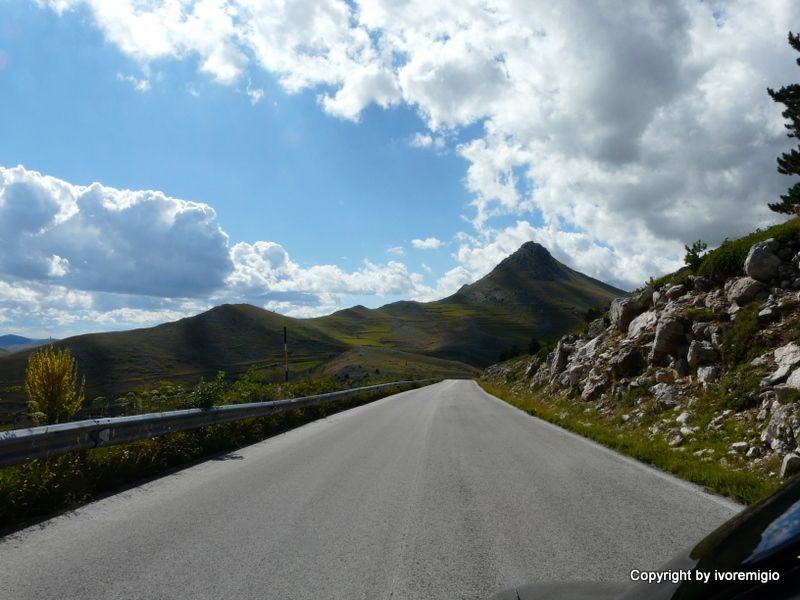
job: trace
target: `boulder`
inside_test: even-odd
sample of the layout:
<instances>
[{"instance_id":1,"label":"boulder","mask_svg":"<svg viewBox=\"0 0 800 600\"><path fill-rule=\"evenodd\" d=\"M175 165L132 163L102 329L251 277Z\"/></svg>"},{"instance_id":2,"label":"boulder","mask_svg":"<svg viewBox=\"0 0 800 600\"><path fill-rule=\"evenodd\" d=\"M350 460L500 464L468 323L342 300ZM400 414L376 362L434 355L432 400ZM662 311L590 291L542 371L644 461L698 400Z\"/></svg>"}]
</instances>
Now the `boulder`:
<instances>
[{"instance_id":1,"label":"boulder","mask_svg":"<svg viewBox=\"0 0 800 600\"><path fill-rule=\"evenodd\" d=\"M581 397L584 401L589 401L597 399L607 388L608 382L602 377L593 371L587 379L582 392Z\"/></svg>"},{"instance_id":2,"label":"boulder","mask_svg":"<svg viewBox=\"0 0 800 600\"><path fill-rule=\"evenodd\" d=\"M572 346L562 341L559 341L553 353L551 362L550 363L550 375L554 378L565 369L568 361L569 355L572 350Z\"/></svg>"},{"instance_id":3,"label":"boulder","mask_svg":"<svg viewBox=\"0 0 800 600\"><path fill-rule=\"evenodd\" d=\"M610 359L609 363L615 375L620 378L633 376L641 372L644 366L644 360L641 352L638 347L631 345L624 346Z\"/></svg>"},{"instance_id":4,"label":"boulder","mask_svg":"<svg viewBox=\"0 0 800 600\"><path fill-rule=\"evenodd\" d=\"M687 360L691 368L695 368L699 366L711 364L717 362L720 358L718 351L714 348L710 342L694 340L690 344L687 356Z\"/></svg>"},{"instance_id":5,"label":"boulder","mask_svg":"<svg viewBox=\"0 0 800 600\"><path fill-rule=\"evenodd\" d=\"M767 283L775 277L778 273L778 268L781 263L780 259L775 253L778 249L778 242L772 238L764 241L756 243L751 247L745 260L744 269L748 276L759 281Z\"/></svg>"},{"instance_id":6,"label":"boulder","mask_svg":"<svg viewBox=\"0 0 800 600\"><path fill-rule=\"evenodd\" d=\"M749 277L739 277L728 281L724 288L727 299L738 306L742 306L755 299L758 295L766 290L766 286L756 279Z\"/></svg>"},{"instance_id":7,"label":"boulder","mask_svg":"<svg viewBox=\"0 0 800 600\"><path fill-rule=\"evenodd\" d=\"M599 336L605 332L606 327L604 319L600 318L592 321L589 325L587 331L588 335L593 338Z\"/></svg>"},{"instance_id":8,"label":"boulder","mask_svg":"<svg viewBox=\"0 0 800 600\"><path fill-rule=\"evenodd\" d=\"M597 336L586 343L578 347L573 354L571 359L573 362L578 361L584 361L593 359L596 356L597 352L602 345L602 336Z\"/></svg>"},{"instance_id":9,"label":"boulder","mask_svg":"<svg viewBox=\"0 0 800 600\"><path fill-rule=\"evenodd\" d=\"M790 343L775 349L773 353L776 363L780 366L787 365L792 366L800 363L800 347L794 342L790 342Z\"/></svg>"},{"instance_id":10,"label":"boulder","mask_svg":"<svg viewBox=\"0 0 800 600\"><path fill-rule=\"evenodd\" d=\"M665 437L667 442L669 446L674 447L679 445L683 443L684 439L679 430L677 429L672 429L667 432Z\"/></svg>"},{"instance_id":11,"label":"boulder","mask_svg":"<svg viewBox=\"0 0 800 600\"><path fill-rule=\"evenodd\" d=\"M612 326L623 332L627 330L630 323L637 315L641 313L643 309L637 300L630 297L627 296L619 298L615 298L611 303L609 311L609 315Z\"/></svg>"},{"instance_id":12,"label":"boulder","mask_svg":"<svg viewBox=\"0 0 800 600\"><path fill-rule=\"evenodd\" d=\"M771 387L785 381L789 374L791 369L791 365L783 365L778 367L778 369L771 374L761 379L760 383L760 387L763 388Z\"/></svg>"},{"instance_id":13,"label":"boulder","mask_svg":"<svg viewBox=\"0 0 800 600\"><path fill-rule=\"evenodd\" d=\"M665 408L670 408L676 406L677 404L676 394L673 386L666 383L658 383L651 387L650 391L654 396L660 405Z\"/></svg>"},{"instance_id":14,"label":"boulder","mask_svg":"<svg viewBox=\"0 0 800 600\"><path fill-rule=\"evenodd\" d=\"M731 450L737 453L744 454L749 450L749 443L742 441L738 442L731 443Z\"/></svg>"},{"instance_id":15,"label":"boulder","mask_svg":"<svg viewBox=\"0 0 800 600\"><path fill-rule=\"evenodd\" d=\"M800 389L800 369L796 369L796 370L792 372L789 376L786 381L786 386L793 389Z\"/></svg>"},{"instance_id":16,"label":"boulder","mask_svg":"<svg viewBox=\"0 0 800 600\"><path fill-rule=\"evenodd\" d=\"M721 373L720 367L715 365L709 366L700 366L697 370L697 380L705 387L710 384L715 383L719 380Z\"/></svg>"},{"instance_id":17,"label":"boulder","mask_svg":"<svg viewBox=\"0 0 800 600\"><path fill-rule=\"evenodd\" d=\"M669 300L673 300L678 298L682 296L688 292L688 287L683 284L677 284L669 287L665 293L665 295Z\"/></svg>"},{"instance_id":18,"label":"boulder","mask_svg":"<svg viewBox=\"0 0 800 600\"><path fill-rule=\"evenodd\" d=\"M643 291L638 294L635 298L641 309L645 309L652 305L653 301L654 289L650 286L646 286Z\"/></svg>"},{"instance_id":19,"label":"boulder","mask_svg":"<svg viewBox=\"0 0 800 600\"><path fill-rule=\"evenodd\" d=\"M780 474L782 478L790 477L800 471L800 456L791 452L785 456L782 462Z\"/></svg>"},{"instance_id":20,"label":"boulder","mask_svg":"<svg viewBox=\"0 0 800 600\"><path fill-rule=\"evenodd\" d=\"M590 370L590 365L581 363L569 367L567 371L570 387L575 388L580 387L580 384L584 379Z\"/></svg>"},{"instance_id":21,"label":"boulder","mask_svg":"<svg viewBox=\"0 0 800 600\"><path fill-rule=\"evenodd\" d=\"M685 327L683 322L680 318L670 315L662 315L658 322L654 341L650 356L651 362L656 362L668 355L676 355L680 353L681 348L685 346Z\"/></svg>"},{"instance_id":22,"label":"boulder","mask_svg":"<svg viewBox=\"0 0 800 600\"><path fill-rule=\"evenodd\" d=\"M798 439L800 436L800 404L794 403L782 405L773 408L769 422L761 434L761 441L767 444L772 450L783 453L788 452L797 447Z\"/></svg>"},{"instance_id":23,"label":"boulder","mask_svg":"<svg viewBox=\"0 0 800 600\"><path fill-rule=\"evenodd\" d=\"M640 314L633 319L629 324L627 332L627 336L632 339L637 339L644 333L652 330L656 327L658 320L658 313L654 310L650 310Z\"/></svg>"},{"instance_id":24,"label":"boulder","mask_svg":"<svg viewBox=\"0 0 800 600\"><path fill-rule=\"evenodd\" d=\"M692 325L692 333L694 337L704 339L708 339L709 329L709 323L705 322L693 322Z\"/></svg>"},{"instance_id":25,"label":"boulder","mask_svg":"<svg viewBox=\"0 0 800 600\"><path fill-rule=\"evenodd\" d=\"M752 459L761 457L763 453L761 449L757 446L753 446L748 449L746 453L746 457Z\"/></svg>"},{"instance_id":26,"label":"boulder","mask_svg":"<svg viewBox=\"0 0 800 600\"><path fill-rule=\"evenodd\" d=\"M727 299L723 289L715 289L707 294L704 300L704 305L715 313L720 313L724 311L727 306Z\"/></svg>"}]
</instances>

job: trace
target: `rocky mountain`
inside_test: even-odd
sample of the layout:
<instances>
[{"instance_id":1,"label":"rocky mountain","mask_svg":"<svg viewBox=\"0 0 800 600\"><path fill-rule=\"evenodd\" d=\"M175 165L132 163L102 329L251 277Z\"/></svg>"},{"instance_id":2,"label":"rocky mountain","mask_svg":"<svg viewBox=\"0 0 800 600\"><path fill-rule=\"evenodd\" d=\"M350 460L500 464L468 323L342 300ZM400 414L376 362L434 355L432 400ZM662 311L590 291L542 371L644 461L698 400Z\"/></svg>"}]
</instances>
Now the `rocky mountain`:
<instances>
[{"instance_id":1,"label":"rocky mountain","mask_svg":"<svg viewBox=\"0 0 800 600\"><path fill-rule=\"evenodd\" d=\"M543 341L553 340L580 323L588 310L605 307L623 292L575 271L555 260L543 246L528 242L485 277L438 302L397 302L372 310L359 305L321 318L293 319L248 305L222 305L195 316L150 328L121 332L85 335L64 339L56 345L70 348L87 380L88 394L111 396L160 380L193 383L222 369L231 376L253 368L274 369L276 379L282 377L284 325L288 328L291 373L356 373L380 371L385 376L425 375L430 372L460 376L469 375L497 360L499 354L514 349L525 351L533 337ZM23 352L0 357L0 389L21 382L28 354ZM365 347L392 350L396 353L345 354L352 349ZM401 362L396 352L405 353ZM361 366L354 356L363 358ZM425 357L442 360L421 360Z\"/></svg>"},{"instance_id":2,"label":"rocky mountain","mask_svg":"<svg viewBox=\"0 0 800 600\"><path fill-rule=\"evenodd\" d=\"M696 271L713 275L693 274L689 268L613 301L606 315L588 324L583 332L561 337L550 352L489 367L486 376L497 381L514 380L517 389L535 390L540 398L562 398L579 413L606 415L605 426L629 433L641 431L651 439L665 442L676 452L691 452L697 457L736 469L764 471L766 475L788 475L800 470L800 259L800 233L795 222L774 229L782 235L760 240L745 248L741 270L732 276L719 276L736 263L738 248L731 242L706 259L706 267Z\"/></svg>"}]
</instances>

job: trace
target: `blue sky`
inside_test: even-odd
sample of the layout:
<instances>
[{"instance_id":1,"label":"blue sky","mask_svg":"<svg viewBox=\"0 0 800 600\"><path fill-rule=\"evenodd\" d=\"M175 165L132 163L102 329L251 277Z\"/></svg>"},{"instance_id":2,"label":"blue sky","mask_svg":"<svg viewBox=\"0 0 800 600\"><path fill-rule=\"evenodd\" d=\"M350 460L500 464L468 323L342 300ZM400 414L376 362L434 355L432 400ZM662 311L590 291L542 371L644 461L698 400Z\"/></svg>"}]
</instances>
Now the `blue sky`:
<instances>
[{"instance_id":1,"label":"blue sky","mask_svg":"<svg viewBox=\"0 0 800 600\"><path fill-rule=\"evenodd\" d=\"M195 313L222 302L249 302L296 316L315 316L358 303L373 307L398 299L432 300L478 278L527 240L536 240L572 267L626 289L680 265L684 244L702 238L712 244L776 220L764 205L790 184L775 172L774 158L787 147L779 111L763 90L798 79L785 32L800 22L800 8L788 1L726 3L724 13L704 2L619 4L618 10L587 9L581 2L547 3L507 0L488 12L481 3L418 2L298 0L288 7L265 0L163 0L157 1L45 0L0 2L0 310L0 332L61 337L76 333L150 325Z\"/></svg>"}]
</instances>

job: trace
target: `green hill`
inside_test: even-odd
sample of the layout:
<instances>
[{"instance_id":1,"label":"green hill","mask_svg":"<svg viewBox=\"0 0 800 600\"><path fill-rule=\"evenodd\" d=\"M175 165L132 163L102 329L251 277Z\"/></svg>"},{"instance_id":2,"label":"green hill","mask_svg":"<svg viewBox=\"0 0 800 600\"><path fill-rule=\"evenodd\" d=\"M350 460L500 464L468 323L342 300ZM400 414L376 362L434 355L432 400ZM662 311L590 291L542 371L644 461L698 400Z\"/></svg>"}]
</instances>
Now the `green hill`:
<instances>
[{"instance_id":1,"label":"green hill","mask_svg":"<svg viewBox=\"0 0 800 600\"><path fill-rule=\"evenodd\" d=\"M338 374L337 367L352 370L353 348L380 348L387 352L363 354L363 363L373 370L389 370L399 356L413 364L421 376L466 376L496 361L500 353L514 347L525 350L533 336L542 341L555 339L579 323L588 309L604 307L624 292L575 271L555 260L543 246L529 242L499 264L489 275L442 300L425 303L402 301L374 309L358 306L314 319L293 319L249 305L221 305L201 314L150 328L121 332L79 335L55 343L70 348L87 380L87 396L113 396L161 379L194 384L201 375L211 377L218 369L235 376L252 368L275 369L275 379L281 378L283 359L283 326L289 328L289 366L293 374ZM22 382L29 350L0 357L0 389Z\"/></svg>"}]
</instances>

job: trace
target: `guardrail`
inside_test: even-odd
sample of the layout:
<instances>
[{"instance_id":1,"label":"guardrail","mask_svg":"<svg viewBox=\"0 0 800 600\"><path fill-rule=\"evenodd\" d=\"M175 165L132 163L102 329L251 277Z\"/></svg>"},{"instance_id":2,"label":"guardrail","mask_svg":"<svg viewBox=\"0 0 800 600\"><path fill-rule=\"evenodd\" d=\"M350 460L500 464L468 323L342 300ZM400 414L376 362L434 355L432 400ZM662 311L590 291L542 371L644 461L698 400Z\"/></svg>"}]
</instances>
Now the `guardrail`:
<instances>
[{"instance_id":1,"label":"guardrail","mask_svg":"<svg viewBox=\"0 0 800 600\"><path fill-rule=\"evenodd\" d=\"M429 384L438 381L436 378L426 380L404 381L375 385L329 393L283 400L227 405L205 409L199 408L122 417L93 419L66 423L0 432L0 467L16 464L42 457L124 443L156 436L249 418L264 416L281 410L326 404L349 397L393 387L410 387Z\"/></svg>"}]
</instances>

